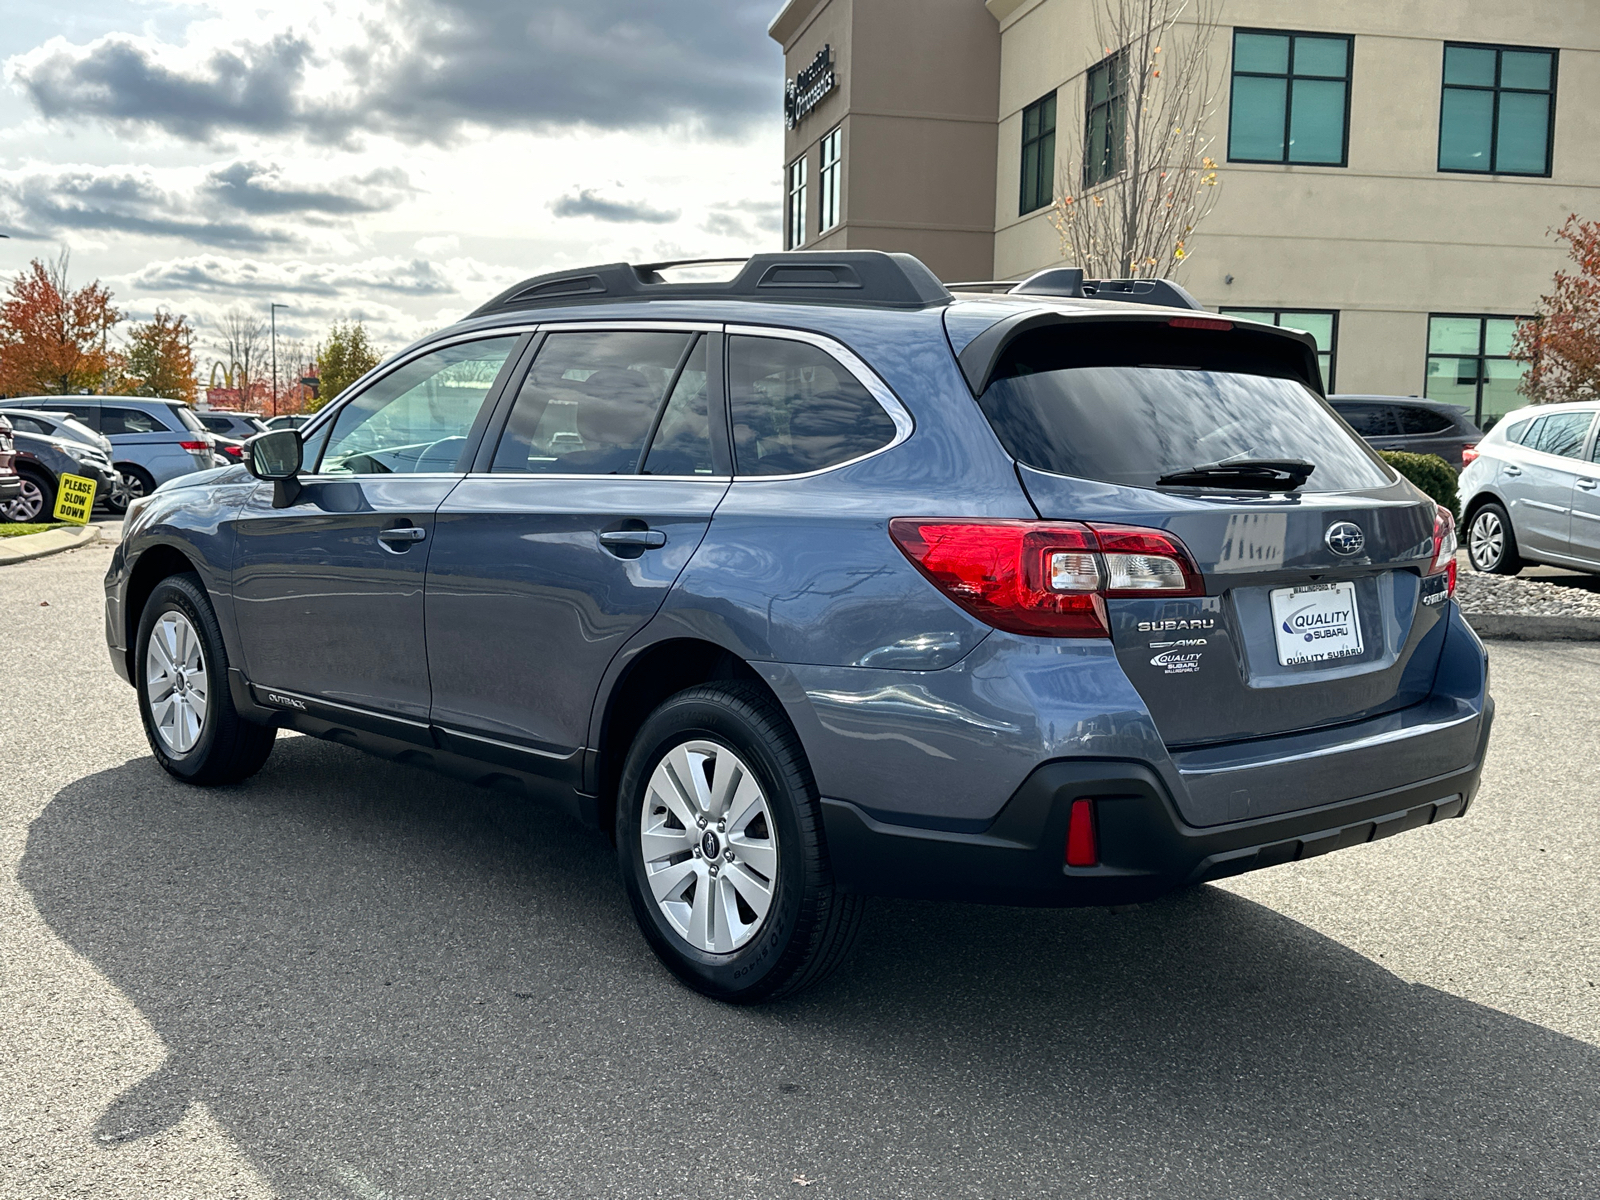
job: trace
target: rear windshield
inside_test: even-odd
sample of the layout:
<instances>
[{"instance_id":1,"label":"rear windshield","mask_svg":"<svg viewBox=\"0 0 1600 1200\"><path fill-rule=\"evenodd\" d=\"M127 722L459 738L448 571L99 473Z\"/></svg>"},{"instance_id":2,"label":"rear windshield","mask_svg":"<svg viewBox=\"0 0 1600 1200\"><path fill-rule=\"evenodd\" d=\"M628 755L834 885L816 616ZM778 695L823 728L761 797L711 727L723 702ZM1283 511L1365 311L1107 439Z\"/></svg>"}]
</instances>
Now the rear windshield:
<instances>
[{"instance_id":1,"label":"rear windshield","mask_svg":"<svg viewBox=\"0 0 1600 1200\"><path fill-rule=\"evenodd\" d=\"M1391 483L1390 474L1309 388L1295 379L1236 371L1160 365L1084 365L1032 371L1019 362L1016 373L992 382L979 401L1000 439L1013 456L1029 466L1054 473L1127 486L1153 487L1160 477L1192 467L1240 459L1300 459L1316 466L1301 491L1318 492L1378 488Z\"/></svg>"},{"instance_id":2,"label":"rear windshield","mask_svg":"<svg viewBox=\"0 0 1600 1200\"><path fill-rule=\"evenodd\" d=\"M185 404L169 404L169 409L174 412L181 424L195 432L206 432L206 428L194 411Z\"/></svg>"}]
</instances>

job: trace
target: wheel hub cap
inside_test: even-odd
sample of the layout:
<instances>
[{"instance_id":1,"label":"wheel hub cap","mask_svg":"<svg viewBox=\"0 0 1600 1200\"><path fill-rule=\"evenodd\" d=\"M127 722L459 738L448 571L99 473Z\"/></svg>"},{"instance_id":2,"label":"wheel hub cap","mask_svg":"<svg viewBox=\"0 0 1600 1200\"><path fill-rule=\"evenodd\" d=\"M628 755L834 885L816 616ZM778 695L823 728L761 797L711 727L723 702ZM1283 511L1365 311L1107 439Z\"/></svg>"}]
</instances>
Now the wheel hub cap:
<instances>
[{"instance_id":1,"label":"wheel hub cap","mask_svg":"<svg viewBox=\"0 0 1600 1200\"><path fill-rule=\"evenodd\" d=\"M184 754L193 749L203 729L208 701L205 659L199 636L183 613L168 611L158 619L151 631L146 652L146 690L152 724L163 745L173 754Z\"/></svg>"},{"instance_id":2,"label":"wheel hub cap","mask_svg":"<svg viewBox=\"0 0 1600 1200\"><path fill-rule=\"evenodd\" d=\"M641 812L640 843L647 884L660 912L678 935L700 952L729 954L751 941L765 922L776 889L778 864L776 838L768 802L754 774L735 752L717 743L695 739L673 748L657 765L650 778Z\"/></svg>"}]
</instances>

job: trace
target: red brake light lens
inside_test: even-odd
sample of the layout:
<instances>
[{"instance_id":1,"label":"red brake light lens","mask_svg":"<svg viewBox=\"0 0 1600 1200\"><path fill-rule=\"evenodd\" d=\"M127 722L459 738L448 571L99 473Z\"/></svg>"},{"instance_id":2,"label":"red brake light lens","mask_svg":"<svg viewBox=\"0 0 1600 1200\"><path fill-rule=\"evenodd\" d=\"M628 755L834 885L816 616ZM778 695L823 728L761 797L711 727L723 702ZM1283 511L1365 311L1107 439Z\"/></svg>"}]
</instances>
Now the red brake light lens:
<instances>
[{"instance_id":1,"label":"red brake light lens","mask_svg":"<svg viewBox=\"0 0 1600 1200\"><path fill-rule=\"evenodd\" d=\"M1469 465L1476 460L1479 454L1476 443L1463 445L1462 452L1462 457L1463 467Z\"/></svg>"},{"instance_id":2,"label":"red brake light lens","mask_svg":"<svg viewBox=\"0 0 1600 1200\"><path fill-rule=\"evenodd\" d=\"M1167 323L1170 327L1176 328L1219 331L1231 331L1234 327L1231 321L1213 318L1191 317L1178 317L1170 319Z\"/></svg>"},{"instance_id":3,"label":"red brake light lens","mask_svg":"<svg viewBox=\"0 0 1600 1200\"><path fill-rule=\"evenodd\" d=\"M1074 637L1109 637L1105 598L1204 595L1203 581L1181 541L1159 530L1072 522L898 518L890 522L890 535L915 566L950 599L987 624L1011 632L1033 636Z\"/></svg>"},{"instance_id":4,"label":"red brake light lens","mask_svg":"<svg viewBox=\"0 0 1600 1200\"><path fill-rule=\"evenodd\" d=\"M204 451L210 448L207 442L201 441L185 441L180 443L181 448L187 451L194 452Z\"/></svg>"},{"instance_id":5,"label":"red brake light lens","mask_svg":"<svg viewBox=\"0 0 1600 1200\"><path fill-rule=\"evenodd\" d=\"M1436 517L1434 529L1435 552L1427 574L1431 576L1443 573L1447 575L1447 596L1453 596L1456 587L1458 565L1456 560L1457 542L1455 521L1449 510L1440 505L1436 505Z\"/></svg>"},{"instance_id":6,"label":"red brake light lens","mask_svg":"<svg viewBox=\"0 0 1600 1200\"><path fill-rule=\"evenodd\" d=\"M1098 865L1098 856L1093 801L1080 798L1072 801L1065 850L1066 865L1074 867L1092 867Z\"/></svg>"}]
</instances>

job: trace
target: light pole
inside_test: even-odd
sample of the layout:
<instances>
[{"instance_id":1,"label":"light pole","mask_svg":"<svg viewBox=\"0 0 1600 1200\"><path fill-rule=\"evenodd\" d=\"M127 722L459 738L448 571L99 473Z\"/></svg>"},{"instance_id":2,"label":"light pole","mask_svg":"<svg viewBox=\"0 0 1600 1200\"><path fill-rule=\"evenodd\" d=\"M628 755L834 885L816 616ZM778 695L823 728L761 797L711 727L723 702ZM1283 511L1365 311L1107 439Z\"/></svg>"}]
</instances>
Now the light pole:
<instances>
[{"instance_id":1,"label":"light pole","mask_svg":"<svg viewBox=\"0 0 1600 1200\"><path fill-rule=\"evenodd\" d=\"M278 374L276 354L276 329L275 316L277 308L282 307L288 309L288 305L273 302L269 306L271 326L272 387L272 416L278 416Z\"/></svg>"}]
</instances>

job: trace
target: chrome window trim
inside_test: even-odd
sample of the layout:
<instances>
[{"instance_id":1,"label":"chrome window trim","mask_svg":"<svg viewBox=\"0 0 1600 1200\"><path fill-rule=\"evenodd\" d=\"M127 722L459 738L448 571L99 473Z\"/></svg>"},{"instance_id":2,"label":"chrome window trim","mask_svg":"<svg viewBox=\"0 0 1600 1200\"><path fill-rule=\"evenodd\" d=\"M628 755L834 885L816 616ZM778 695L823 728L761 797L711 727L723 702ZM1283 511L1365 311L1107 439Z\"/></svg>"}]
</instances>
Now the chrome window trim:
<instances>
[{"instance_id":1,"label":"chrome window trim","mask_svg":"<svg viewBox=\"0 0 1600 1200\"><path fill-rule=\"evenodd\" d=\"M741 475L735 470L733 482L776 482L806 479L833 472L888 452L908 440L915 429L914 419L891 389L850 349L832 337L808 331L783 327L736 325L725 326L726 336L750 336L803 342L821 350L835 359L880 405L896 426L895 436L887 443L863 455L808 472L782 475ZM731 410L731 389L728 402Z\"/></svg>"}]
</instances>

